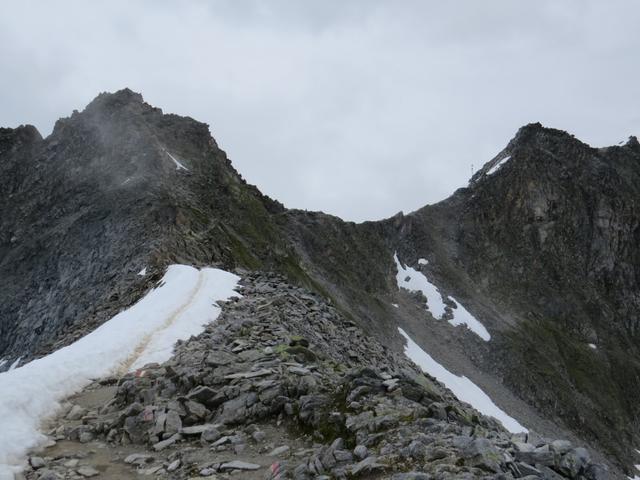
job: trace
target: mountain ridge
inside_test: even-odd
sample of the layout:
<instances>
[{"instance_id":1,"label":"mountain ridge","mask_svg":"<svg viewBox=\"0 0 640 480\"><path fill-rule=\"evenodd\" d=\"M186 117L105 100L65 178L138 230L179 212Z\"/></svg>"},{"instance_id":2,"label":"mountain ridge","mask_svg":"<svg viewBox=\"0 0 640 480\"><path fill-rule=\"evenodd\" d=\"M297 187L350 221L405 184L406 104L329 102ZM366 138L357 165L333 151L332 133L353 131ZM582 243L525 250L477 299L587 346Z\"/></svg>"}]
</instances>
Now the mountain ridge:
<instances>
[{"instance_id":1,"label":"mountain ridge","mask_svg":"<svg viewBox=\"0 0 640 480\"><path fill-rule=\"evenodd\" d=\"M640 304L637 298L640 252L633 247L640 235L636 181L640 179L640 146L633 136L625 145L594 149L565 132L533 124L521 127L505 149L476 172L468 185L441 202L382 220L353 223L325 213L288 209L244 181L212 137L206 124L147 105L141 95L127 89L100 95L81 112L60 120L44 140L33 126L0 130L0 175L0 199L5 203L0 240L1 305L0 310L0 357L22 353L41 354L73 340L133 302L152 286L170 261L251 270L273 270L331 300L341 313L396 350L404 346L397 327L407 328L419 344L442 350L436 343L448 344L455 353L440 351L464 373L505 399L507 395L598 448L617 464L631 464L631 445L640 443L638 407L630 400L640 395L640 353L637 346ZM443 296L455 298L486 325L493 337L488 346L466 331L444 326L396 284L395 251L404 264L414 266L436 284ZM486 174L509 155L509 159L490 175ZM588 370L603 387L584 377ZM520 378L522 371L535 372L530 379ZM143 267L150 269L147 277L136 275Z\"/></svg>"}]
</instances>

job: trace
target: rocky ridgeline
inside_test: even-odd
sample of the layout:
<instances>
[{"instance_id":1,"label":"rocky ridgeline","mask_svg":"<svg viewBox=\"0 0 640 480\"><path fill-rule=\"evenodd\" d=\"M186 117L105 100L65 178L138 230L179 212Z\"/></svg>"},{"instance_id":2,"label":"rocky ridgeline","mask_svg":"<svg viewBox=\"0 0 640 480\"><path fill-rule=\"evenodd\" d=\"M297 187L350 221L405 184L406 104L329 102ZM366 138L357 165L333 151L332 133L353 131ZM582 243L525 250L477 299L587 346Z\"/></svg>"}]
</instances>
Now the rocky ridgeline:
<instances>
[{"instance_id":1,"label":"rocky ridgeline","mask_svg":"<svg viewBox=\"0 0 640 480\"><path fill-rule=\"evenodd\" d=\"M111 460L131 475L143 474L158 478L186 478L311 479L391 478L397 480L489 478L496 479L609 479L605 467L591 463L588 451L561 440L550 441L531 434L510 435L496 420L482 415L457 399L434 379L420 372L408 359L375 341L321 298L271 275L251 274L243 280L242 297L225 303L221 317L200 335L178 344L174 358L162 365L153 364L119 379L111 378L92 385L88 390L110 389L115 393L102 407L88 410L78 405L69 405L50 433L53 441L67 446L66 454L50 454L48 450L30 459L32 469L25 474L30 479L82 478L102 475L101 470L91 465L91 457L96 451L111 452ZM74 457L69 446L93 445L95 449Z\"/></svg>"}]
</instances>

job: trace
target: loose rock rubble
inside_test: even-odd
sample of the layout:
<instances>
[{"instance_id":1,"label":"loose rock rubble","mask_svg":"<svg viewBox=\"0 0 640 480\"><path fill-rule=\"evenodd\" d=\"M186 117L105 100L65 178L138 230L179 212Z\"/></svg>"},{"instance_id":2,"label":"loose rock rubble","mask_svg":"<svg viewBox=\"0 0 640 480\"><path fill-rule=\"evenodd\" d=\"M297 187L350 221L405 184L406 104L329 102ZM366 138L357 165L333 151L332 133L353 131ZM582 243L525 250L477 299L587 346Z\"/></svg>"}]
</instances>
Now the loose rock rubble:
<instances>
[{"instance_id":1,"label":"loose rock rubble","mask_svg":"<svg viewBox=\"0 0 640 480\"><path fill-rule=\"evenodd\" d=\"M436 380L420 372L408 359L374 340L319 297L269 274L251 274L243 278L242 297L226 303L218 320L198 336L177 344L174 358L162 365L152 364L118 379L105 379L90 388L111 388L115 395L99 408L88 411L78 405L70 406L50 434L55 441L94 445L115 452L113 461L129 470L132 478L139 474L170 479L236 478L280 480L386 478L395 480L498 479L573 479L596 480L609 478L605 467L591 462L589 452L566 441L543 439L532 433L511 435L496 420L484 416L458 400ZM31 458L28 479L89 478L102 474L85 458L47 457L47 451Z\"/></svg>"}]
</instances>

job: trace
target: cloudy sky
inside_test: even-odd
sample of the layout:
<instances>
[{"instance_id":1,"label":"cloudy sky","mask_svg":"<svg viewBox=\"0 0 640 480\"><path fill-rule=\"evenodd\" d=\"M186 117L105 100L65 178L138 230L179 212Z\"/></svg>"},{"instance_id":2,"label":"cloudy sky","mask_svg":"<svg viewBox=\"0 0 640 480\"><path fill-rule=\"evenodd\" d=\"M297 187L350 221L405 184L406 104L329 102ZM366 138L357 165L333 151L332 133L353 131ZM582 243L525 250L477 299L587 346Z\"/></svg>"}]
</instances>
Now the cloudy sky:
<instances>
[{"instance_id":1,"label":"cloudy sky","mask_svg":"<svg viewBox=\"0 0 640 480\"><path fill-rule=\"evenodd\" d=\"M322 210L355 221L385 217L443 199L469 180L472 165L477 169L502 149L520 126L534 121L567 130L594 146L613 145L632 134L640 134L640 29L640 5L636 1L546 0L387 1L361 0L182 1L154 0L96 2L90 1L3 1L0 17L0 126L34 123L44 135L49 134L56 119L84 106L99 92L129 87L142 93L149 103L208 123L215 137L246 179L290 207Z\"/></svg>"}]
</instances>

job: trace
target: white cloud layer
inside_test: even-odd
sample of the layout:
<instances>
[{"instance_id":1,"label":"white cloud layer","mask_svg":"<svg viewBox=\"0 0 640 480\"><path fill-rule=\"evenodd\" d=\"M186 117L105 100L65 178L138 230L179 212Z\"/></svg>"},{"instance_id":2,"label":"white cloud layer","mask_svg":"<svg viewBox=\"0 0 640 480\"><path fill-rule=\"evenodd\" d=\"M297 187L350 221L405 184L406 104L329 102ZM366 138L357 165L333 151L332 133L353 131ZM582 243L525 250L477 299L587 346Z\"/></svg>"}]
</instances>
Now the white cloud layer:
<instances>
[{"instance_id":1,"label":"white cloud layer","mask_svg":"<svg viewBox=\"0 0 640 480\"><path fill-rule=\"evenodd\" d=\"M212 132L244 177L288 206L326 211L353 220L381 218L443 199L469 179L472 163L476 169L502 149L520 125L535 121L567 130L595 146L615 144L640 130L638 62L640 43L637 27L640 4L634 1L556 0L517 2L510 0L410 1L389 2L365 0L309 2L291 1L206 1L174 2L153 0L96 2L68 1L26 1L4 3L0 20L0 126L34 123L44 135L50 133L54 120L86 105L99 91L113 91L127 86L143 93L147 101L168 111L190 116L210 124Z\"/></svg>"}]
</instances>

